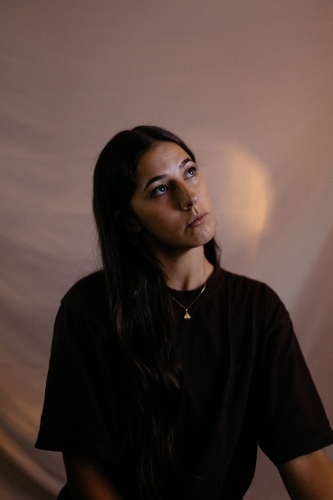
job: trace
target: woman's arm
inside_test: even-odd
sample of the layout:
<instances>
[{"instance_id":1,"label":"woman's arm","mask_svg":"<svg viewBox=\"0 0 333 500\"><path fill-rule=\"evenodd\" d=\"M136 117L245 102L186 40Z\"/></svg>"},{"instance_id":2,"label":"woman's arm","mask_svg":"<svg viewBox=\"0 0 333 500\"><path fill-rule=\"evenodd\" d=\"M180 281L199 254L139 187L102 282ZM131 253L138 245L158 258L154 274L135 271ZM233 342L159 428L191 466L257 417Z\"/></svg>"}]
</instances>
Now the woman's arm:
<instances>
[{"instance_id":1,"label":"woman's arm","mask_svg":"<svg viewBox=\"0 0 333 500\"><path fill-rule=\"evenodd\" d=\"M67 476L68 484L72 495L75 500L123 500L109 480L103 475L101 463L81 456L70 453L63 453L63 457Z\"/></svg>"},{"instance_id":2,"label":"woman's arm","mask_svg":"<svg viewBox=\"0 0 333 500\"><path fill-rule=\"evenodd\" d=\"M323 450L318 451L299 457L284 464L278 467L281 476L288 492L292 500L333 500L333 466Z\"/></svg>"}]
</instances>

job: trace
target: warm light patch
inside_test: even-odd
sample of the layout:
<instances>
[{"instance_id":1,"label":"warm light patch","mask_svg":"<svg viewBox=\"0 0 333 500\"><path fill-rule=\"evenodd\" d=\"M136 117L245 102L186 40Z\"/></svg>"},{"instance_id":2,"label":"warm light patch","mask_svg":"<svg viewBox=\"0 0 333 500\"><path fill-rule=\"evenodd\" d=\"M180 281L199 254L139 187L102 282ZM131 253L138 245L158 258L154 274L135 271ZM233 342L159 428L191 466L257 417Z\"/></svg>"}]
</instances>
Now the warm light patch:
<instances>
[{"instance_id":1,"label":"warm light patch","mask_svg":"<svg viewBox=\"0 0 333 500\"><path fill-rule=\"evenodd\" d=\"M218 166L208 172L208 181L211 186L212 194L218 225L218 232L223 232L223 238L227 236L229 248L242 246L242 251L253 254L256 250L260 240L267 226L273 199L273 191L268 171L263 162L238 145L233 144L220 147L218 152L219 158L214 158L213 164Z\"/></svg>"}]
</instances>

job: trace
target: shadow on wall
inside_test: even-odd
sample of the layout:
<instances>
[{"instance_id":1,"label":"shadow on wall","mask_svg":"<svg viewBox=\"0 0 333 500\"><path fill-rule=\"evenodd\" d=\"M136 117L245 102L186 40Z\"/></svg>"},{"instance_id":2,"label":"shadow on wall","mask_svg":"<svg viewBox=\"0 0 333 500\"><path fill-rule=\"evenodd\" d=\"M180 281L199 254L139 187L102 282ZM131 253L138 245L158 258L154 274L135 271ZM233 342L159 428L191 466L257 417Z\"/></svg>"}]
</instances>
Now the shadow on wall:
<instances>
[{"instance_id":1,"label":"shadow on wall","mask_svg":"<svg viewBox=\"0 0 333 500\"><path fill-rule=\"evenodd\" d=\"M36 500L55 500L56 497L45 490L39 485L33 481L30 477L20 470L3 455L0 452L0 468L1 472L0 483L0 494L1 500L22 500L26 500L28 493L30 498Z\"/></svg>"},{"instance_id":2,"label":"shadow on wall","mask_svg":"<svg viewBox=\"0 0 333 500\"><path fill-rule=\"evenodd\" d=\"M332 301L333 293L333 269L332 265L333 243L333 226L331 232L323 243L321 252L317 257L316 261L313 265L310 273L302 288L302 292L299 296L293 312L293 316L296 329L302 333L302 348L315 379L315 382L322 397L328 416L332 423L333 414L331 381L333 377L333 370L332 357L333 343L332 339L333 319Z\"/></svg>"}]
</instances>

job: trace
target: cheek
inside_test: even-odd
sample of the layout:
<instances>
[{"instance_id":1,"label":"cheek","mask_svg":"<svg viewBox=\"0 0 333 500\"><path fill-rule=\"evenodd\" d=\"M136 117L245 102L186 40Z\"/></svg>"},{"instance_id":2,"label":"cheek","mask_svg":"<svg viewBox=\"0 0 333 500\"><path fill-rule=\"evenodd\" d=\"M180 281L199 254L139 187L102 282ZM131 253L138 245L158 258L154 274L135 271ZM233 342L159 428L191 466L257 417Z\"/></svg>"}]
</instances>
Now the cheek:
<instances>
[{"instance_id":1,"label":"cheek","mask_svg":"<svg viewBox=\"0 0 333 500\"><path fill-rule=\"evenodd\" d=\"M138 210L136 213L137 218L143 230L152 231L152 232L157 231L162 231L168 228L166 226L173 224L169 217L166 216L166 211L161 207L155 207L150 210Z\"/></svg>"},{"instance_id":2,"label":"cheek","mask_svg":"<svg viewBox=\"0 0 333 500\"><path fill-rule=\"evenodd\" d=\"M171 215L166 213L167 212L160 207L159 208L154 210L153 213L150 213L146 220L146 224L148 228L149 227L153 229L164 231L168 229L173 227L175 221Z\"/></svg>"},{"instance_id":3,"label":"cheek","mask_svg":"<svg viewBox=\"0 0 333 500\"><path fill-rule=\"evenodd\" d=\"M206 208L210 208L209 212L210 211L212 210L212 204L208 187L206 183L205 181L200 187L199 194L199 200L201 199L203 203L208 207Z\"/></svg>"}]
</instances>

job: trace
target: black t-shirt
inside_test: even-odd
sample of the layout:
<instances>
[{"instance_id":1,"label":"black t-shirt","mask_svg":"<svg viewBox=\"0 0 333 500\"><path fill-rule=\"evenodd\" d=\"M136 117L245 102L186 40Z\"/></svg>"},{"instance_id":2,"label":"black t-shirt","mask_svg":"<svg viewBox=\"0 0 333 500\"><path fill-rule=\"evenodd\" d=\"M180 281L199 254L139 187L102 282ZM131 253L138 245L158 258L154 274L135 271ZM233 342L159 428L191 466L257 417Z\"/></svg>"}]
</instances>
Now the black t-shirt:
<instances>
[{"instance_id":1,"label":"black t-shirt","mask_svg":"<svg viewBox=\"0 0 333 500\"><path fill-rule=\"evenodd\" d=\"M190 309L191 320L184 319L184 310L173 300L177 332L177 352L183 367L183 393L175 439L176 450L187 472L179 477L171 473L165 480L162 495L166 500L238 500L242 498L253 478L258 443L271 460L277 465L332 444L333 436L322 405L298 345L288 313L278 297L270 288L259 282L216 268L208 283L205 291ZM114 373L112 345L108 323L109 313L103 272L97 272L77 282L64 297L56 319L45 398L40 430L36 446L41 449L76 452L105 462L110 477L126 500L138 499L130 468L122 458L122 441L118 425L116 380L120 378ZM169 291L181 304L188 306L198 294L198 290L185 292Z\"/></svg>"}]
</instances>

